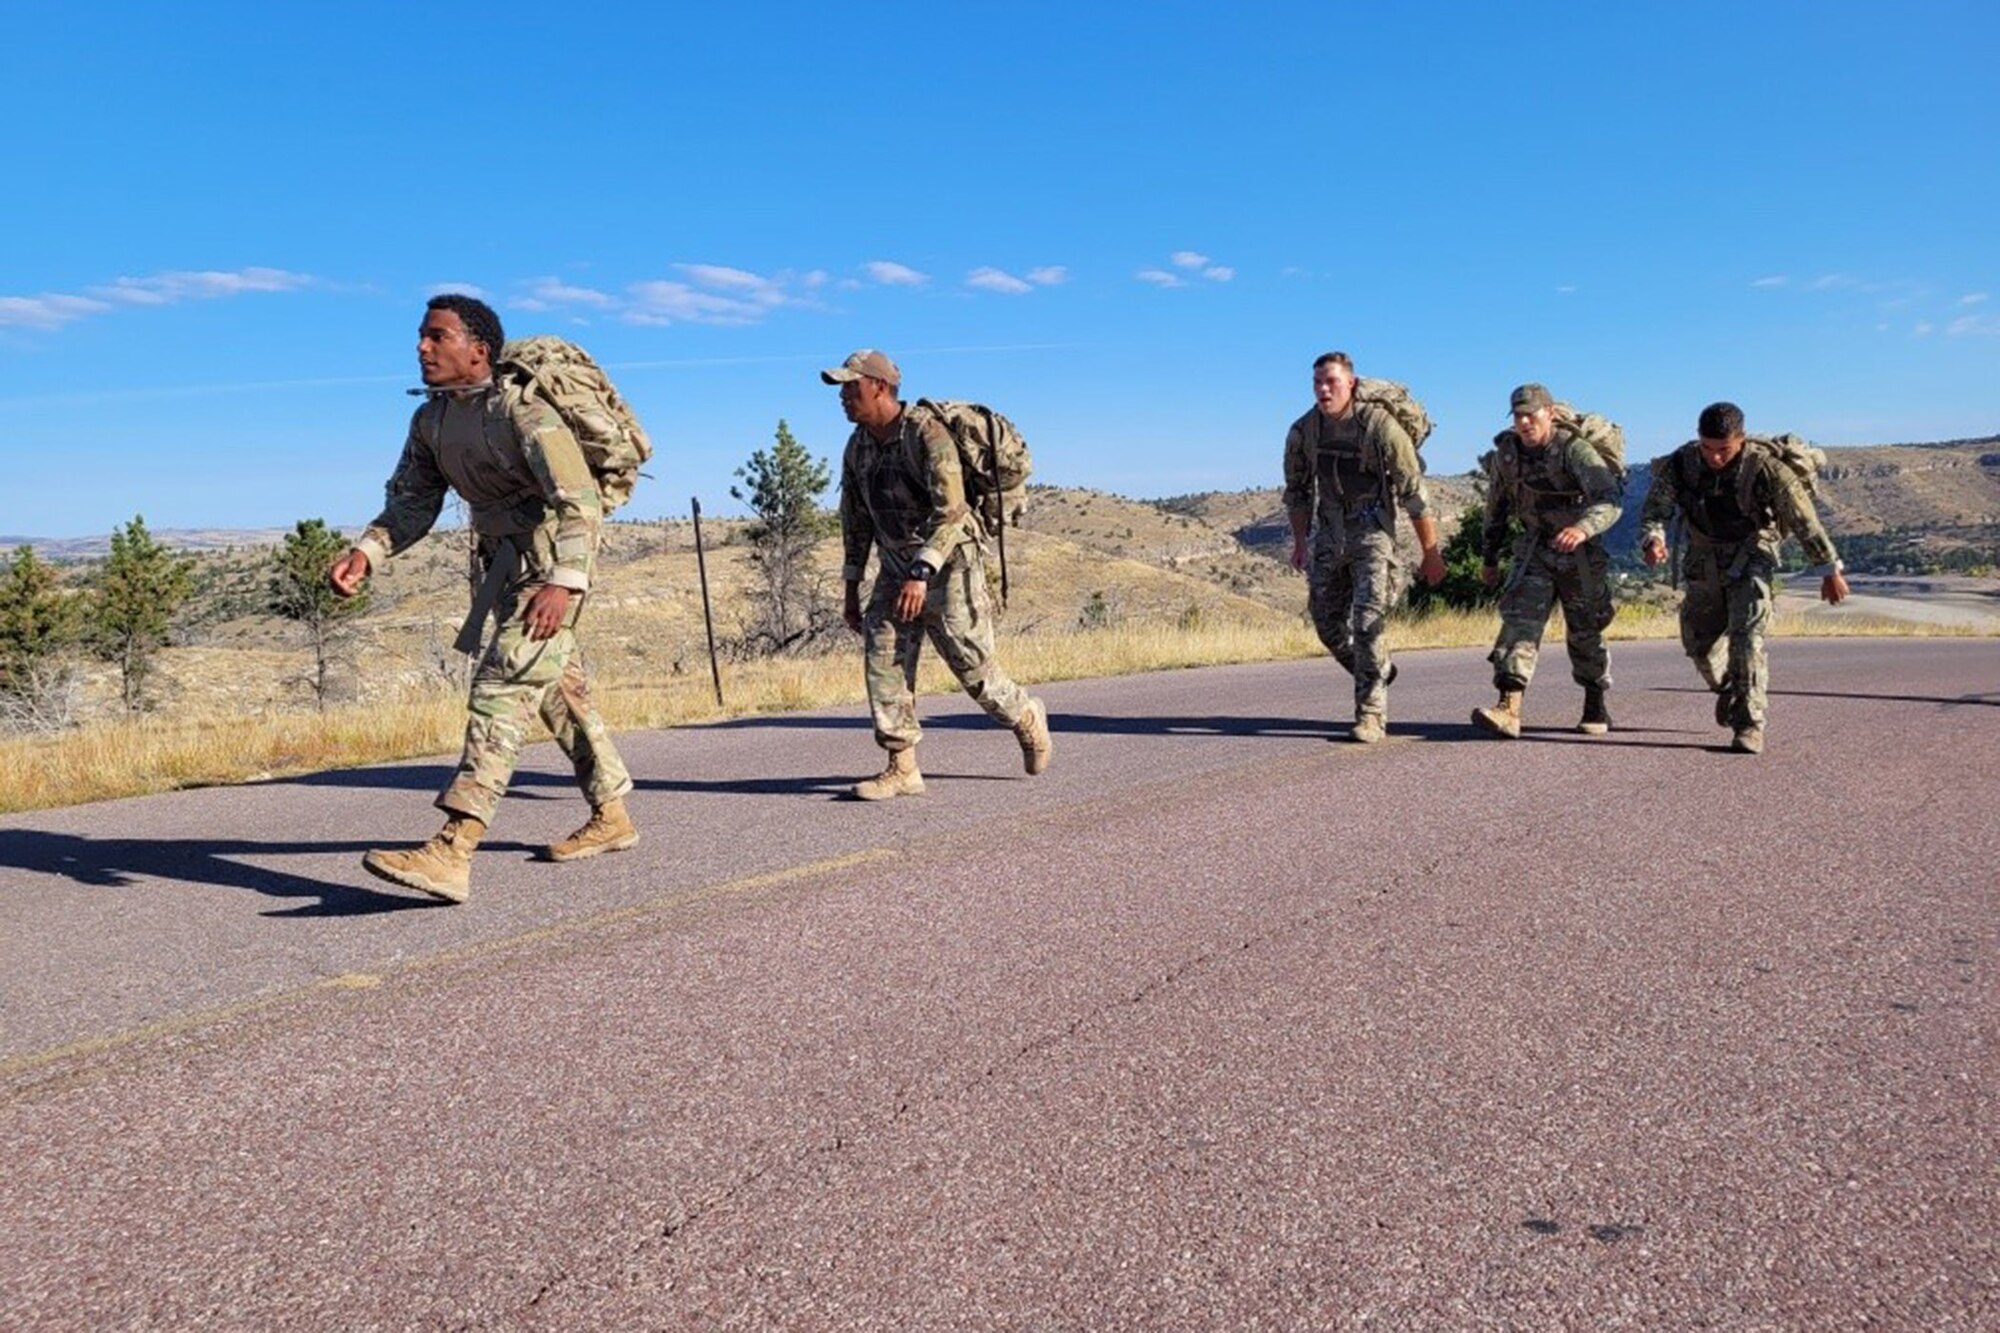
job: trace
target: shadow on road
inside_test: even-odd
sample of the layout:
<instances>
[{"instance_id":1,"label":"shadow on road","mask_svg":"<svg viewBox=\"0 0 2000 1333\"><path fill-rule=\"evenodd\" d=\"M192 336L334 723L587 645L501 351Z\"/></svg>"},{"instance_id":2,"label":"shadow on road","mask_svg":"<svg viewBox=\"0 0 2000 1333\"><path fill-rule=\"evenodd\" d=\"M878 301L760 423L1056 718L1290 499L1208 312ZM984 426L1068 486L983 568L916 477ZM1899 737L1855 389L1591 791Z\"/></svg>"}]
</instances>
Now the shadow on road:
<instances>
[{"instance_id":1,"label":"shadow on road","mask_svg":"<svg viewBox=\"0 0 2000 1333\"><path fill-rule=\"evenodd\" d=\"M1822 691L1770 688L1766 692L1771 696L1920 703L1950 706L1979 706L2000 707L2000 692L1972 693L1951 697L1840 691ZM1652 693L1684 693L1712 697L1712 692L1705 687L1649 687Z\"/></svg>"},{"instance_id":2,"label":"shadow on road","mask_svg":"<svg viewBox=\"0 0 2000 1333\"><path fill-rule=\"evenodd\" d=\"M0 867L62 876L82 885L109 888L136 887L144 880L170 880L248 890L274 898L316 900L312 903L263 913L272 917L329 917L366 915L445 905L419 896L326 881L244 863L231 857L359 853L381 844L370 842L257 842L238 840L90 838L34 830L12 830L0 855ZM491 850L532 851L524 843L484 845ZM356 867L357 878L366 873Z\"/></svg>"},{"instance_id":3,"label":"shadow on road","mask_svg":"<svg viewBox=\"0 0 2000 1333\"><path fill-rule=\"evenodd\" d=\"M455 766L432 764L390 765L336 770L271 779L264 785L360 789L406 790L433 793L443 790L455 771ZM569 774L523 768L516 771L509 784L509 796L530 800L546 800L557 798L518 789L530 787L558 787L575 794L576 782Z\"/></svg>"}]
</instances>

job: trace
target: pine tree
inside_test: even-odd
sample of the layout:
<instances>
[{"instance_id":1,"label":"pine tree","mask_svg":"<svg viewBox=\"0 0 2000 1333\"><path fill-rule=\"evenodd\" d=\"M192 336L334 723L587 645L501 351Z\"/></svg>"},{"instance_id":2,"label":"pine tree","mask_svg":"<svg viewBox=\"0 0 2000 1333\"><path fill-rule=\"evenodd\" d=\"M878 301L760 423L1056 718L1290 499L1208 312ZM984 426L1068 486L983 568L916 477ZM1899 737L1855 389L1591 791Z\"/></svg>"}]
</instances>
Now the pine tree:
<instances>
[{"instance_id":1,"label":"pine tree","mask_svg":"<svg viewBox=\"0 0 2000 1333\"><path fill-rule=\"evenodd\" d=\"M811 456L780 419L772 448L754 452L746 465L736 471L747 487L731 487L730 496L748 505L756 517L747 533L758 578L758 609L745 631L746 647L761 655L792 649L828 633L835 622L830 601L817 574L811 550L830 529L833 521L817 502L831 482L828 464Z\"/></svg>"},{"instance_id":2,"label":"pine tree","mask_svg":"<svg viewBox=\"0 0 2000 1333\"><path fill-rule=\"evenodd\" d=\"M109 557L95 577L90 614L90 638L101 655L120 666L123 702L128 711L138 711L143 705L155 653L165 642L174 618L193 590L193 558L176 554L156 541L148 531L141 515L113 532Z\"/></svg>"},{"instance_id":3,"label":"pine tree","mask_svg":"<svg viewBox=\"0 0 2000 1333\"><path fill-rule=\"evenodd\" d=\"M83 630L83 599L61 587L55 569L36 557L32 548L23 544L0 571L0 720L38 731L68 724L75 672L62 658L77 641Z\"/></svg>"},{"instance_id":4,"label":"pine tree","mask_svg":"<svg viewBox=\"0 0 2000 1333\"><path fill-rule=\"evenodd\" d=\"M332 671L353 619L368 605L367 589L351 598L342 598L331 587L328 576L331 564L350 547L342 533L316 518L299 521L273 556L267 599L268 610L300 627L313 654L313 668L306 680L321 711L325 707Z\"/></svg>"}]
</instances>

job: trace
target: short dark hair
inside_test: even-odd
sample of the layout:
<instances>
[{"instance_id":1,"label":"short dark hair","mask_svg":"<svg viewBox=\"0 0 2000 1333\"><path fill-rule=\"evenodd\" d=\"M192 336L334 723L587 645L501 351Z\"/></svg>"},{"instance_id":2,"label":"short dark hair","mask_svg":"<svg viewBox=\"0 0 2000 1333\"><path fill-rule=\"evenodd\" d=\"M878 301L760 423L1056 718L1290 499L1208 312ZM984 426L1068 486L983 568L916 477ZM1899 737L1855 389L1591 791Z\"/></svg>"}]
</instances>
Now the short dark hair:
<instances>
[{"instance_id":1,"label":"short dark hair","mask_svg":"<svg viewBox=\"0 0 2000 1333\"><path fill-rule=\"evenodd\" d=\"M1744 434L1744 414L1738 405L1725 401L1713 403L1702 410L1698 420L1697 434L1701 438L1715 440L1728 440Z\"/></svg>"},{"instance_id":2,"label":"short dark hair","mask_svg":"<svg viewBox=\"0 0 2000 1333\"><path fill-rule=\"evenodd\" d=\"M501 321L492 308L478 298L458 293L444 293L431 297L427 304L427 310L447 310L459 316L470 338L487 346L489 362L498 362L505 340Z\"/></svg>"},{"instance_id":3,"label":"short dark hair","mask_svg":"<svg viewBox=\"0 0 2000 1333\"><path fill-rule=\"evenodd\" d=\"M1316 358L1312 367L1315 372L1329 364L1342 366L1352 375L1354 371L1354 364L1351 357L1343 351L1329 351Z\"/></svg>"}]
</instances>

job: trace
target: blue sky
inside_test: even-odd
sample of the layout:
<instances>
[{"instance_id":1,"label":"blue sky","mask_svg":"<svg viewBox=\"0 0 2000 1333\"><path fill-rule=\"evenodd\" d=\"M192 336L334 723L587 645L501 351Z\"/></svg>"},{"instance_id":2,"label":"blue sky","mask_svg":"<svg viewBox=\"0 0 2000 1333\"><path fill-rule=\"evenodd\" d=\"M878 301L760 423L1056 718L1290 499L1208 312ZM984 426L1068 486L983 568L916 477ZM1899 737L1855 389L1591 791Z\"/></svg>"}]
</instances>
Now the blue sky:
<instances>
[{"instance_id":1,"label":"blue sky","mask_svg":"<svg viewBox=\"0 0 2000 1333\"><path fill-rule=\"evenodd\" d=\"M730 511L730 473L786 419L815 453L836 456L846 428L815 371L863 345L891 352L911 393L982 399L1011 414L1034 446L1038 480L1151 496L1276 484L1283 427L1309 404L1309 361L1331 347L1413 387L1441 424L1425 453L1433 472L1465 469L1504 421L1508 389L1527 378L1622 421L1641 459L1687 437L1704 402L1736 399L1755 428L1799 430L1826 444L1954 438L2000 431L2000 133L1991 75L2000 8L1988 3L1561 4L1047 5L446 6L366 3L61 6L16 0L0 65L7 205L0 213L0 413L9 484L0 489L0 533L57 537L101 532L139 512L156 528L365 521L402 444L422 300L441 286L476 286L515 333L561 332L608 364L662 450L629 515Z\"/></svg>"}]
</instances>

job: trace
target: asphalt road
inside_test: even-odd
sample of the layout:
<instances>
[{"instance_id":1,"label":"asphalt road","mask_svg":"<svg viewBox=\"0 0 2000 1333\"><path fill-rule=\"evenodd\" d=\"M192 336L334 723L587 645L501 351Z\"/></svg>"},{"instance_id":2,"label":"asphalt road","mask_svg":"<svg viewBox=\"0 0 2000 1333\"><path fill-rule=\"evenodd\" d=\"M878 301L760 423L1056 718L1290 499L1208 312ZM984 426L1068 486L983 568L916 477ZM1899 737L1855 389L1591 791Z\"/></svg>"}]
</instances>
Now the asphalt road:
<instances>
[{"instance_id":1,"label":"asphalt road","mask_svg":"<svg viewBox=\"0 0 2000 1333\"><path fill-rule=\"evenodd\" d=\"M1205 670L1049 687L1058 750L1047 775L1023 779L1013 740L955 699L927 700L926 796L869 806L839 796L876 758L858 708L623 738L646 842L630 853L558 867L527 856L584 814L552 748L537 749L457 909L376 891L359 852L431 832L438 760L0 819L0 1326L866 1328L2000 1327L2000 1118L1995 1112L2000 640L1779 641L1768 752L1735 757L1671 644L1617 645L1613 735L1583 738L1557 648L1515 744L1478 739L1465 716L1489 696L1476 652L1406 654L1387 745L1344 743L1345 682L1327 662Z\"/></svg>"}]
</instances>

